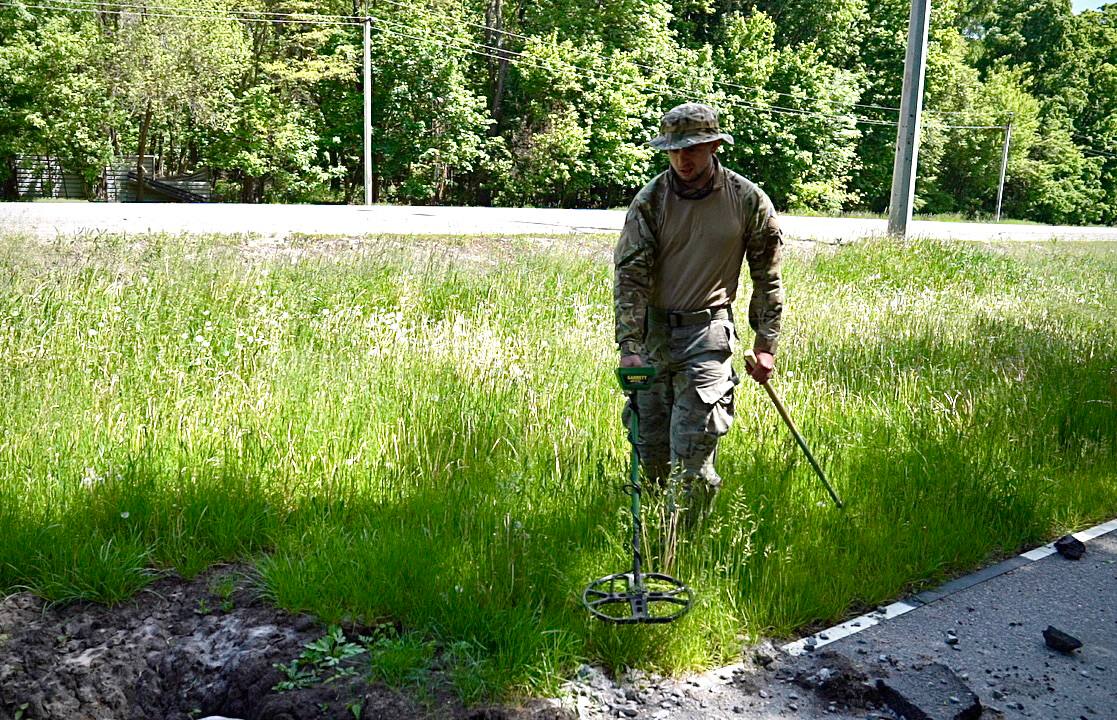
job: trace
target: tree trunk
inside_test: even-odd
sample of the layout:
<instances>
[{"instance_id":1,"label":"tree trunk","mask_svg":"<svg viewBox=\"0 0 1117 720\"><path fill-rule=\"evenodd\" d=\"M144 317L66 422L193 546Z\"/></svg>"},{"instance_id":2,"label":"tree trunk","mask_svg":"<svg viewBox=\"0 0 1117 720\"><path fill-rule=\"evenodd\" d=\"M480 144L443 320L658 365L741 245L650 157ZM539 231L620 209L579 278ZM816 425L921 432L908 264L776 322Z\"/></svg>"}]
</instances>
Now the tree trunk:
<instances>
[{"instance_id":1,"label":"tree trunk","mask_svg":"<svg viewBox=\"0 0 1117 720\"><path fill-rule=\"evenodd\" d=\"M13 154L4 156L2 166L0 169L0 176L3 180L2 187L0 191L0 197L6 200L13 201L18 199L18 184L16 178L16 156Z\"/></svg>"},{"instance_id":2,"label":"tree trunk","mask_svg":"<svg viewBox=\"0 0 1117 720\"><path fill-rule=\"evenodd\" d=\"M486 44L496 49L494 54L498 57L489 61L489 79L492 95L490 109L494 122L489 129L489 135L496 135L498 131L497 127L502 117L503 96L508 72L509 62L503 51L505 43L505 36L503 32L503 0L491 0L486 10L486 24L488 28L486 35Z\"/></svg>"},{"instance_id":3,"label":"tree trunk","mask_svg":"<svg viewBox=\"0 0 1117 720\"><path fill-rule=\"evenodd\" d=\"M142 202L144 195L144 184L145 176L144 159L152 114L150 100L145 110L140 130L138 142L137 177L137 191L136 202Z\"/></svg>"},{"instance_id":4,"label":"tree trunk","mask_svg":"<svg viewBox=\"0 0 1117 720\"><path fill-rule=\"evenodd\" d=\"M382 165L383 156L375 152L375 143L373 143L373 149L370 154L372 164L372 168L370 181L369 200L374 204L379 202L380 196L381 174L379 171ZM375 99L377 86L377 75L373 73L370 79L370 93ZM371 127L375 129L377 120L375 103L374 101Z\"/></svg>"}]
</instances>

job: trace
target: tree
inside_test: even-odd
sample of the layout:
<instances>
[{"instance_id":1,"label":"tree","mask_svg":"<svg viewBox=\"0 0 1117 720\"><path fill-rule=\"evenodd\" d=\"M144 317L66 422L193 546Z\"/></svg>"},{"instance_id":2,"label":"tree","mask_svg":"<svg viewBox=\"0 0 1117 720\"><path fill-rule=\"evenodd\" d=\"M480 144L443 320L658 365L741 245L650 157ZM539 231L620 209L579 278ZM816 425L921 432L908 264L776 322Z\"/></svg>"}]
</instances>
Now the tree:
<instances>
[{"instance_id":1,"label":"tree","mask_svg":"<svg viewBox=\"0 0 1117 720\"><path fill-rule=\"evenodd\" d=\"M1015 216L1053 224L1086 224L1099 222L1104 218L1103 202L1105 194L1101 186L1102 157L1087 157L1075 143L1072 135L1070 119L1066 115L1048 112L1040 115L1032 142L1022 142L1027 154L1014 165L1010 164L1011 182L1006 182L1006 207Z\"/></svg>"},{"instance_id":2,"label":"tree","mask_svg":"<svg viewBox=\"0 0 1117 720\"><path fill-rule=\"evenodd\" d=\"M277 202L309 200L328 182L328 171L320 167L318 155L319 137L315 131L314 108L294 102L269 83L262 82L243 90L232 104L229 124L209 132L201 140L201 157L208 166L223 172L233 181L233 185L218 187L231 195L235 194L241 202Z\"/></svg>"},{"instance_id":3,"label":"tree","mask_svg":"<svg viewBox=\"0 0 1117 720\"><path fill-rule=\"evenodd\" d=\"M993 212L1001 157L1002 135L998 130L977 128L1005 125L1011 111L994 98L984 93L978 71L968 63L968 45L959 27L963 22L957 2L944 2L934 7L939 19L932 28L927 64L915 204L917 211L928 213L946 213L961 212L972 217L981 211Z\"/></svg>"},{"instance_id":4,"label":"tree","mask_svg":"<svg viewBox=\"0 0 1117 720\"><path fill-rule=\"evenodd\" d=\"M233 89L248 58L248 46L241 26L226 15L225 5L209 0L174 0L182 14L201 16L184 21L167 13L149 13L142 9L122 15L117 27L108 30L112 45L101 66L113 90L113 95L136 125L138 199L142 199L144 188L144 158L149 148L153 129L180 127L187 118L196 125L214 128L227 126L233 101Z\"/></svg>"},{"instance_id":5,"label":"tree","mask_svg":"<svg viewBox=\"0 0 1117 720\"><path fill-rule=\"evenodd\" d=\"M927 125L927 134L936 139L934 156L928 155L926 161L935 165L926 170L921 157L919 194L926 212L936 213L961 212L971 217L983 212L991 214L994 210L1003 148L1003 131L998 127L1012 119L1013 131L1007 176L1010 189L1037 139L1041 103L1025 89L1024 71L1020 69L994 71L983 83L977 79L975 70L966 66L957 69L954 101L946 106L952 115L931 115ZM955 128L943 128L947 124L963 126ZM1010 202L1006 210L1015 211Z\"/></svg>"},{"instance_id":6,"label":"tree","mask_svg":"<svg viewBox=\"0 0 1117 720\"><path fill-rule=\"evenodd\" d=\"M1083 94L1076 69L1074 34L1075 23L1070 0L997 0L989 5L976 40L975 65L983 73L987 73L997 65L1017 67L1027 65L1032 71L1030 89L1040 98L1060 99L1068 109L1073 109L1080 101Z\"/></svg>"},{"instance_id":7,"label":"tree","mask_svg":"<svg viewBox=\"0 0 1117 720\"><path fill-rule=\"evenodd\" d=\"M641 73L628 54L619 51L607 52L599 42L580 49L569 41L558 42L555 36L527 43L524 62L513 70L513 88L519 113L508 145L509 155L498 183L496 197L499 202L570 206L584 205L603 206L623 203L630 189L644 183L653 151L644 145L645 126L641 119L646 116L648 103L654 96L643 92Z\"/></svg>"},{"instance_id":8,"label":"tree","mask_svg":"<svg viewBox=\"0 0 1117 720\"><path fill-rule=\"evenodd\" d=\"M201 159L222 173L225 192L243 202L287 202L330 201L330 182L347 173L333 138L338 134L328 120L344 110L332 106L336 99L328 93L339 84L359 93L360 30L347 25L306 23L320 13L338 14L352 12L343 5L293 0L277 5L256 0L245 0L240 10L247 13L287 13L274 22L243 21L242 27L251 49L246 64L241 69L228 111L228 123L197 137ZM345 118L348 124L361 123L359 100L357 112Z\"/></svg>"},{"instance_id":9,"label":"tree","mask_svg":"<svg viewBox=\"0 0 1117 720\"><path fill-rule=\"evenodd\" d=\"M95 70L95 60L105 50L96 26L91 17L66 14L32 14L22 6L0 8L0 35L5 39L0 45L0 178L3 182L0 196L15 200L14 171L15 157L24 154L58 157L67 169L81 173L89 184L93 184L112 154L108 130L115 118L103 79Z\"/></svg>"},{"instance_id":10,"label":"tree","mask_svg":"<svg viewBox=\"0 0 1117 720\"><path fill-rule=\"evenodd\" d=\"M722 87L731 95L724 114L726 125L734 130L736 143L724 149L726 163L760 182L778 206L837 211L857 199L849 186L859 134L851 111L858 98L855 74L839 70L823 61L821 52L811 44L779 48L775 47L776 25L765 13L756 13L747 18L737 14L725 24L725 35L713 58L720 79L733 84Z\"/></svg>"},{"instance_id":11,"label":"tree","mask_svg":"<svg viewBox=\"0 0 1117 720\"><path fill-rule=\"evenodd\" d=\"M373 16L373 193L376 200L417 203L484 203L610 207L624 204L648 177L666 166L665 158L646 146L664 110L684 101L715 105L738 142L723 149L727 164L760 181L781 208L886 210L889 199L910 3L904 0L439 0L413 4L377 0L160 0L157 12L140 5L88 15L14 5L0 11L0 169L9 198L16 154L52 154L93 181L112 154L156 155L159 168L182 172L203 164L216 169L222 195L246 202L353 202L363 182L361 30L348 16L367 11ZM1041 219L1117 222L1117 4L1074 16L1067 0L936 0L932 13L916 206L923 212L988 213L994 208L1003 125L1015 113L1004 208L1011 215Z\"/></svg>"},{"instance_id":12,"label":"tree","mask_svg":"<svg viewBox=\"0 0 1117 720\"><path fill-rule=\"evenodd\" d=\"M454 16L450 3L441 3L426 9L417 6L406 8L395 6L379 11L385 22L374 24L373 55L373 150L374 196L380 198L382 181L388 198L408 202L443 202L457 192L458 176L472 172L485 156L488 124L485 96L472 89L466 78L469 35L467 27Z\"/></svg>"},{"instance_id":13,"label":"tree","mask_svg":"<svg viewBox=\"0 0 1117 720\"><path fill-rule=\"evenodd\" d=\"M860 38L862 78L861 104L898 108L900 102L910 3L906 0L869 0L867 11L873 21L866 25ZM851 187L860 199L861 207L877 212L883 212L888 208L897 130L895 125L866 124L861 128L862 137L857 150L858 160L853 169ZM894 123L899 116L893 112L870 112L872 116Z\"/></svg>"},{"instance_id":14,"label":"tree","mask_svg":"<svg viewBox=\"0 0 1117 720\"><path fill-rule=\"evenodd\" d=\"M1080 74L1083 86L1090 89L1072 121L1072 137L1085 155L1102 162L1099 180L1104 196L1101 206L1101 221L1110 224L1117 223L1117 4L1109 4L1098 10L1084 12L1077 16L1074 45L1079 51L1076 71Z\"/></svg>"}]
</instances>

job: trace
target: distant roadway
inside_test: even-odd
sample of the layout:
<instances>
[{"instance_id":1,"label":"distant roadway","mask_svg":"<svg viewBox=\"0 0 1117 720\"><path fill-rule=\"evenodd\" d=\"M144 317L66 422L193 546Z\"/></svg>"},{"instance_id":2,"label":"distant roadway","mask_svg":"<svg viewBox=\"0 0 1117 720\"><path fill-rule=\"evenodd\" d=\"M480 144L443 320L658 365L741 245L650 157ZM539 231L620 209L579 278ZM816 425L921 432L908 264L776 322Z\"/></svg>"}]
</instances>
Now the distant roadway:
<instances>
[{"instance_id":1,"label":"distant roadway","mask_svg":"<svg viewBox=\"0 0 1117 720\"><path fill-rule=\"evenodd\" d=\"M338 235L421 234L433 235L615 233L622 227L625 214L623 210L578 210L511 208L397 206L284 205L44 202L36 203L0 203L0 229L28 233L44 238L82 233L194 233L251 234L284 239L294 233ZM979 241L1117 240L1117 228L914 221L908 235ZM782 216L787 237L828 242L848 241L886 233L886 220L870 219Z\"/></svg>"}]
</instances>

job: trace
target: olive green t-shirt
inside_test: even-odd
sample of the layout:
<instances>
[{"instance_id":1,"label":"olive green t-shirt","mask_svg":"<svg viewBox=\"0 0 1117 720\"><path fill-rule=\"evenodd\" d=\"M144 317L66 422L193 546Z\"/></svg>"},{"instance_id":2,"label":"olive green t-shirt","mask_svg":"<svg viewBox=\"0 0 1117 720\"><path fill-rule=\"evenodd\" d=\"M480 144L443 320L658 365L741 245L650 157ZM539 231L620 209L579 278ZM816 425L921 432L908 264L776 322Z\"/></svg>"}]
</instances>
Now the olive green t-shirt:
<instances>
[{"instance_id":1,"label":"olive green t-shirt","mask_svg":"<svg viewBox=\"0 0 1117 720\"><path fill-rule=\"evenodd\" d=\"M720 172L712 192L701 200L680 198L672 192L664 193L657 259L652 282L651 305L670 310L694 310L728 304L735 300L745 249L745 219L742 215L740 197L727 190L724 178Z\"/></svg>"}]
</instances>

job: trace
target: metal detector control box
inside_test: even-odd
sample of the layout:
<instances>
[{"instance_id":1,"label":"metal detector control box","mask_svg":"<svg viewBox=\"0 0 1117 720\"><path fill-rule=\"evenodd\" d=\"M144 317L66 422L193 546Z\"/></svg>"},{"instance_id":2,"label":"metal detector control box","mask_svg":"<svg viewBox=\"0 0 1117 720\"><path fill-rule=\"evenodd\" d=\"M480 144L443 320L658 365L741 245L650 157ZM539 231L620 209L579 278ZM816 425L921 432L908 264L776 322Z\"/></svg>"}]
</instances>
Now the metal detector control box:
<instances>
[{"instance_id":1,"label":"metal detector control box","mask_svg":"<svg viewBox=\"0 0 1117 720\"><path fill-rule=\"evenodd\" d=\"M630 393L635 391L646 390L650 388L657 373L655 367L649 366L641 367L618 367L616 370L616 375L622 390L626 393Z\"/></svg>"}]
</instances>

